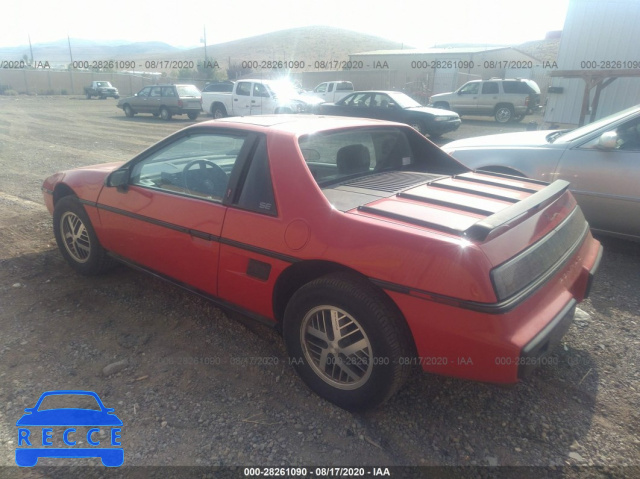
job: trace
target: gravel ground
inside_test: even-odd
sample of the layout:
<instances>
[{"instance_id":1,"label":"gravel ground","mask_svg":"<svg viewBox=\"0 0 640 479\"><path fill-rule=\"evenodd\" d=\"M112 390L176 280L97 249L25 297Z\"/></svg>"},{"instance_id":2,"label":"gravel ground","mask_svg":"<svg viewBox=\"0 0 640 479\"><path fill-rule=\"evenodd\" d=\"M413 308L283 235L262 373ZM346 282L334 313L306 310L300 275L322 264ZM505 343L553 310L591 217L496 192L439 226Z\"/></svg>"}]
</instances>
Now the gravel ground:
<instances>
[{"instance_id":1,"label":"gravel ground","mask_svg":"<svg viewBox=\"0 0 640 479\"><path fill-rule=\"evenodd\" d=\"M606 251L590 298L581 304L577 319L551 360L529 380L509 388L415 373L403 390L379 409L363 414L350 414L318 398L298 379L289 363L281 339L275 331L241 318L228 316L203 299L124 266L96 279L80 277L68 268L55 247L49 214L42 204L40 185L45 177L58 170L108 161L126 160L150 144L193 122L185 118L164 122L148 116L126 119L113 100L86 100L79 97L0 97L0 414L0 477L56 477L104 475L104 468L74 469L40 467L50 465L100 465L97 459L43 459L29 471L15 467L16 423L26 407L32 407L42 392L55 389L95 390L123 421L122 438L126 466L296 466L317 467L366 467L431 466L477 466L462 468L390 470L392 476L481 477L640 477L640 359L640 244L602 238ZM461 128L441 141L525 128L525 124L502 126L486 119L465 118ZM129 468L126 475L217 477L227 471L243 478L244 470Z\"/></svg>"}]
</instances>

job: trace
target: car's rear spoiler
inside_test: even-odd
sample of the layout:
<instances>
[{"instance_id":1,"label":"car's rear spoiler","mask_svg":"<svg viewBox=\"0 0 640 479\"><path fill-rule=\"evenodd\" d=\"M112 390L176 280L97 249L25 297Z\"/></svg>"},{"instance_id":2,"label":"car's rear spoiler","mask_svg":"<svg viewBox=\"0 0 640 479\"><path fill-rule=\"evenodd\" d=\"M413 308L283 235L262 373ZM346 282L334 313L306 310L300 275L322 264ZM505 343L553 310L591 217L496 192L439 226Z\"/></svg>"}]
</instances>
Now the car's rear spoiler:
<instances>
[{"instance_id":1,"label":"car's rear spoiler","mask_svg":"<svg viewBox=\"0 0 640 479\"><path fill-rule=\"evenodd\" d=\"M570 183L564 180L557 180L548 186L526 198L500 211L477 222L462 232L462 236L475 241L484 241L494 231L519 217L523 217L527 213L532 213L542 208L561 196L568 188Z\"/></svg>"}]
</instances>

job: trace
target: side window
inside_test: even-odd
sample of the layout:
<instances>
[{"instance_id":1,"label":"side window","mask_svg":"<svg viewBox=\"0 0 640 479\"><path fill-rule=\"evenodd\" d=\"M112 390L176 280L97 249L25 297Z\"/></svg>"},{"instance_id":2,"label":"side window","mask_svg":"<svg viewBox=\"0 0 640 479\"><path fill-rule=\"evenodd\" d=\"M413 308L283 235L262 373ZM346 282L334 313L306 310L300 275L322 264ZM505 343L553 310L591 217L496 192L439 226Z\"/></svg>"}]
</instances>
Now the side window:
<instances>
[{"instance_id":1,"label":"side window","mask_svg":"<svg viewBox=\"0 0 640 479\"><path fill-rule=\"evenodd\" d=\"M162 87L153 87L151 90L150 96L153 97L161 97L162 95Z\"/></svg>"},{"instance_id":2,"label":"side window","mask_svg":"<svg viewBox=\"0 0 640 479\"><path fill-rule=\"evenodd\" d=\"M269 93L264 85L259 83L255 83L253 87L253 96L256 97L269 98Z\"/></svg>"},{"instance_id":3,"label":"side window","mask_svg":"<svg viewBox=\"0 0 640 479\"><path fill-rule=\"evenodd\" d=\"M237 85L236 89L236 93L237 95L246 96L250 96L251 94L251 83L249 82L239 82Z\"/></svg>"},{"instance_id":4,"label":"side window","mask_svg":"<svg viewBox=\"0 0 640 479\"><path fill-rule=\"evenodd\" d=\"M173 87L163 87L162 90L162 96L165 97L175 97L175 91Z\"/></svg>"},{"instance_id":5,"label":"side window","mask_svg":"<svg viewBox=\"0 0 640 479\"><path fill-rule=\"evenodd\" d=\"M210 133L208 134L196 134L180 138L136 164L132 170L130 183L133 185L201 198L221 201L226 191L229 177L242 147L246 139L245 135L222 133Z\"/></svg>"},{"instance_id":6,"label":"side window","mask_svg":"<svg viewBox=\"0 0 640 479\"><path fill-rule=\"evenodd\" d=\"M277 212L270 173L266 143L266 138L262 137L259 141L252 159L250 163L243 183L240 189L239 200L235 203L238 207L264 214L277 216Z\"/></svg>"},{"instance_id":7,"label":"side window","mask_svg":"<svg viewBox=\"0 0 640 479\"><path fill-rule=\"evenodd\" d=\"M482 89L482 94L498 94L499 92L498 84L495 82L487 82L483 84Z\"/></svg>"},{"instance_id":8,"label":"side window","mask_svg":"<svg viewBox=\"0 0 640 479\"><path fill-rule=\"evenodd\" d=\"M357 94L351 97L349 104L351 106L359 107L363 107L368 106L369 102L367 100L369 99L370 95L369 93L363 93L361 94Z\"/></svg>"},{"instance_id":9,"label":"side window","mask_svg":"<svg viewBox=\"0 0 640 479\"><path fill-rule=\"evenodd\" d=\"M148 97L151 90L151 87L146 87L139 92L137 96L140 97Z\"/></svg>"},{"instance_id":10,"label":"side window","mask_svg":"<svg viewBox=\"0 0 640 479\"><path fill-rule=\"evenodd\" d=\"M526 84L515 81L504 81L502 82L503 88L505 93L511 94L522 93L526 93L528 92L522 90L521 85L525 87L526 89Z\"/></svg>"},{"instance_id":11,"label":"side window","mask_svg":"<svg viewBox=\"0 0 640 479\"><path fill-rule=\"evenodd\" d=\"M463 94L477 94L479 90L479 85L478 81L473 83L469 83L460 88L460 93Z\"/></svg>"},{"instance_id":12,"label":"side window","mask_svg":"<svg viewBox=\"0 0 640 479\"><path fill-rule=\"evenodd\" d=\"M610 141L615 141L615 146L613 147L605 148L604 151L612 151L616 150L627 151L640 151L640 118L638 118L627 122L615 129L605 133L609 136ZM595 138L580 146L583 149L600 149L600 136Z\"/></svg>"}]
</instances>

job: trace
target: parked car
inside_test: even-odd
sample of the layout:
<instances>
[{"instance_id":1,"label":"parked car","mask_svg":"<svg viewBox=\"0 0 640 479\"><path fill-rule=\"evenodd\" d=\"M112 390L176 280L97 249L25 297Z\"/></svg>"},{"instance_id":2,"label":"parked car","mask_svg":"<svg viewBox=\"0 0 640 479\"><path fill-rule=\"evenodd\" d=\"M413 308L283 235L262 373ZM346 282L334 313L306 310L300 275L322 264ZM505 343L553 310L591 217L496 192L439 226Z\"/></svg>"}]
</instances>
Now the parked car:
<instances>
[{"instance_id":1,"label":"parked car","mask_svg":"<svg viewBox=\"0 0 640 479\"><path fill-rule=\"evenodd\" d=\"M436 108L441 108L455 111L462 115L464 114L486 116L493 116L498 123L505 123L511 121L520 121L527 115L541 110L540 99L540 90L535 81L526 79L491 79L489 80L475 80L466 83L454 92L438 94L431 96L429 104Z\"/></svg>"},{"instance_id":2,"label":"parked car","mask_svg":"<svg viewBox=\"0 0 640 479\"><path fill-rule=\"evenodd\" d=\"M117 88L113 87L109 81L93 81L91 85L84 88L87 99L91 99L93 96L100 97L100 99L105 99L108 97L119 98L119 92Z\"/></svg>"},{"instance_id":3,"label":"parked car","mask_svg":"<svg viewBox=\"0 0 640 479\"><path fill-rule=\"evenodd\" d=\"M404 93L393 91L362 91L352 93L334 104L326 103L319 105L318 109L321 114L380 119L399 122L407 124L423 134L427 134L432 137L438 137L445 133L456 130L461 123L458 113L423 106Z\"/></svg>"},{"instance_id":4,"label":"parked car","mask_svg":"<svg viewBox=\"0 0 640 479\"><path fill-rule=\"evenodd\" d=\"M228 308L281 329L291 362L305 383L321 396L346 409L363 409L379 405L397 391L415 365L436 373L498 383L513 383L526 376L545 354L549 354L571 322L576 304L587 296L601 251L564 181L549 183L471 172L409 126L391 122L310 115L273 115L208 121L180 130L127 162L105 164L57 173L44 181L43 192L61 254L76 272L89 275L105 271L114 258L193 290Z\"/></svg>"},{"instance_id":5,"label":"parked car","mask_svg":"<svg viewBox=\"0 0 640 479\"><path fill-rule=\"evenodd\" d=\"M640 240L640 104L582 127L572 130L533 131L477 137L450 142L442 148L470 168L504 173L547 181L562 179L571 183L571 189L593 230L626 238Z\"/></svg>"},{"instance_id":6,"label":"parked car","mask_svg":"<svg viewBox=\"0 0 640 479\"><path fill-rule=\"evenodd\" d=\"M326 102L335 102L340 100L354 91L353 83L349 81L332 81L321 83L314 88L314 90L309 94L316 97Z\"/></svg>"},{"instance_id":7,"label":"parked car","mask_svg":"<svg viewBox=\"0 0 640 479\"><path fill-rule=\"evenodd\" d=\"M290 82L282 80L271 80L245 79L235 83L231 92L203 92L203 109L208 112L215 118L222 118L228 116L243 116L280 113L309 113L313 111L314 106L322 102L322 100L306 95L301 95L297 88Z\"/></svg>"},{"instance_id":8,"label":"parked car","mask_svg":"<svg viewBox=\"0 0 640 479\"><path fill-rule=\"evenodd\" d=\"M169 120L175 115L187 114L189 119L194 120L197 118L202 110L202 95L199 89L193 85L185 84L172 84L170 85L157 85L144 87L141 91L130 97L121 99L117 106L122 109L127 117L132 117L138 113L149 113L159 117L164 120Z\"/></svg>"}]
</instances>

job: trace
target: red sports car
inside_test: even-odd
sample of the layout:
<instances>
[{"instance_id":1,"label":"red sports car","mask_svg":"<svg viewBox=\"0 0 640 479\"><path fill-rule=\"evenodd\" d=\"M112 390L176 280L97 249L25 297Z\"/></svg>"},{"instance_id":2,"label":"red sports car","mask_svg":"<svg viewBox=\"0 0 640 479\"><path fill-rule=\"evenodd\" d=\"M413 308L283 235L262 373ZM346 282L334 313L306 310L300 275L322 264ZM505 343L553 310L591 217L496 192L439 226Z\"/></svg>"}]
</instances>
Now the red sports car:
<instances>
[{"instance_id":1,"label":"red sports car","mask_svg":"<svg viewBox=\"0 0 640 479\"><path fill-rule=\"evenodd\" d=\"M71 266L83 275L104 272L115 259L142 269L213 299L221 306L280 327L293 364L306 384L321 396L346 409L363 409L379 405L399 389L414 364L429 372L498 383L514 383L542 361L570 325L576 304L586 297L601 256L601 245L591 237L590 230L565 181L550 183L504 175L470 171L410 127L396 123L364 119L277 115L208 121L187 127L154 145L126 163L106 164L58 173L45 180L43 188L60 251Z\"/></svg>"}]
</instances>

